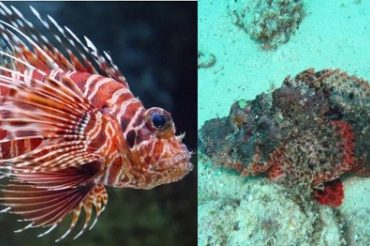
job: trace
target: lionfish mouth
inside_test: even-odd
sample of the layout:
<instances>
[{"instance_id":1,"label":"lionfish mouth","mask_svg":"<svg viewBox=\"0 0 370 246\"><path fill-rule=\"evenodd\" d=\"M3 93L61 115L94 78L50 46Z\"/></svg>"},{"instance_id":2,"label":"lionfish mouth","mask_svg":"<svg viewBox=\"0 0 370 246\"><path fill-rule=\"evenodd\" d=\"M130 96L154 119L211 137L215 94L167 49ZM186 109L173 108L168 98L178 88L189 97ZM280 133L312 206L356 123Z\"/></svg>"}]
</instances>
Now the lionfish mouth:
<instances>
[{"instance_id":1,"label":"lionfish mouth","mask_svg":"<svg viewBox=\"0 0 370 246\"><path fill-rule=\"evenodd\" d=\"M192 152L191 153L183 143L182 146L182 151L171 159L172 165L174 167L175 167L171 176L173 177L170 182L174 182L180 180L190 172L193 170L193 165L190 161L191 156Z\"/></svg>"},{"instance_id":2,"label":"lionfish mouth","mask_svg":"<svg viewBox=\"0 0 370 246\"><path fill-rule=\"evenodd\" d=\"M172 160L174 166L178 167L182 170L187 170L188 172L192 171L193 167L193 165L190 161L191 155L192 153L188 151L185 145L182 146L184 150L181 154L176 155Z\"/></svg>"}]
</instances>

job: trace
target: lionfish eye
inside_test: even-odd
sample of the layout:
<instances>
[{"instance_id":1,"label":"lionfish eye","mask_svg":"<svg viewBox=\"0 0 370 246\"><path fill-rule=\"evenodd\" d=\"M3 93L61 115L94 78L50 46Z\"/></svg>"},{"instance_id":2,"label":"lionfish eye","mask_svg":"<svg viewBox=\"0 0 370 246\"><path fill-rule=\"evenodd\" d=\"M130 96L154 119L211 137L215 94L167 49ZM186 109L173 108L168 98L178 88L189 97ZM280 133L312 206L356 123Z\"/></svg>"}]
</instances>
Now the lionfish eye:
<instances>
[{"instance_id":1,"label":"lionfish eye","mask_svg":"<svg viewBox=\"0 0 370 246\"><path fill-rule=\"evenodd\" d=\"M167 135L167 133L172 132L173 127L170 127L173 125L172 120L171 114L168 112L160 108L155 107L148 109L146 113L145 114L146 123L149 128L158 131L156 132L162 136L163 134Z\"/></svg>"},{"instance_id":2,"label":"lionfish eye","mask_svg":"<svg viewBox=\"0 0 370 246\"><path fill-rule=\"evenodd\" d=\"M164 116L158 113L154 113L152 116L152 122L155 127L159 129L160 129L166 124L166 120Z\"/></svg>"}]
</instances>

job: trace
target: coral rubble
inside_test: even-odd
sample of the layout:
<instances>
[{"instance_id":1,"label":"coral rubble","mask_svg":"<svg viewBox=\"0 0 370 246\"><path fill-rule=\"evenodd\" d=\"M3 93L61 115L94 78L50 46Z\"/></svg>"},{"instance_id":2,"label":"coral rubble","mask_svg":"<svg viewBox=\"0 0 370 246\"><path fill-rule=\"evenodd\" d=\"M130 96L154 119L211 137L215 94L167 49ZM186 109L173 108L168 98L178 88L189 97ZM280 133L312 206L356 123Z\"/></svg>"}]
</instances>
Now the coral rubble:
<instances>
[{"instance_id":1,"label":"coral rubble","mask_svg":"<svg viewBox=\"0 0 370 246\"><path fill-rule=\"evenodd\" d=\"M292 34L297 28L303 16L303 12L302 1L298 0L230 0L228 7L229 11L231 14L235 23L240 26L254 39L262 43L262 47L266 49L275 48L281 44L287 42Z\"/></svg>"},{"instance_id":2,"label":"coral rubble","mask_svg":"<svg viewBox=\"0 0 370 246\"><path fill-rule=\"evenodd\" d=\"M239 171L244 176L265 174L270 180L279 183L295 194L308 198L312 197L321 204L339 208L344 198L343 186L340 179L344 174L349 173L368 176L370 172L370 86L367 81L349 75L339 70L324 70L316 72L311 68L300 73L293 78L287 77L281 87L269 93L262 93L253 100L235 102L232 106L228 117L211 119L204 124L200 131L200 147L203 152L212 159L213 163Z\"/></svg>"},{"instance_id":3,"label":"coral rubble","mask_svg":"<svg viewBox=\"0 0 370 246\"><path fill-rule=\"evenodd\" d=\"M276 184L268 184L265 179L244 180L230 172L218 169L202 160L199 164L199 183L198 232L198 245L238 245L242 246L265 245L343 245L346 241L342 231L344 226L343 221L337 214L335 210L311 202L303 203L300 197L288 193L286 188Z\"/></svg>"},{"instance_id":4,"label":"coral rubble","mask_svg":"<svg viewBox=\"0 0 370 246\"><path fill-rule=\"evenodd\" d=\"M216 56L214 54L207 52L198 51L198 68L208 68L213 66L216 62Z\"/></svg>"}]
</instances>

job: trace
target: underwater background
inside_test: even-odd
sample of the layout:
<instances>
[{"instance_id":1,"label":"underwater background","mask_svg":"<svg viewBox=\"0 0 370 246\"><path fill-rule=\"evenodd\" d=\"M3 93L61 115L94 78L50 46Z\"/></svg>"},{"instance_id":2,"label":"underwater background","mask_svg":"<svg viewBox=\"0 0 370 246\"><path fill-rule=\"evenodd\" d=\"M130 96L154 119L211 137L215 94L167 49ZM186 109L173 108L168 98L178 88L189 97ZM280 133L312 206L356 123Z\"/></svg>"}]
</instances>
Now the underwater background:
<instances>
[{"instance_id":1,"label":"underwater background","mask_svg":"<svg viewBox=\"0 0 370 246\"><path fill-rule=\"evenodd\" d=\"M84 35L90 38L99 50L107 50L126 78L134 95L139 97L146 107L162 107L171 112L178 131L187 133L184 142L190 150L196 151L196 135L197 93L197 73L196 62L197 40L197 10L195 2L154 2L150 3L126 2L12 2L23 14L46 34L41 24L33 15L28 6L32 5L43 16L49 15L56 19L59 24L68 26L80 39ZM196 205L196 170L179 182L161 186L150 191L108 188L108 203L106 209L92 231L86 232L78 239L73 241L70 236L57 244L62 245L195 245L197 236ZM53 245L56 238L64 233L64 228L59 228L41 239L36 237L40 230L32 229L16 234L14 230L21 228L23 224L16 222L19 217L4 214L0 216L0 246L23 245ZM196 155L191 162L195 163Z\"/></svg>"},{"instance_id":2,"label":"underwater background","mask_svg":"<svg viewBox=\"0 0 370 246\"><path fill-rule=\"evenodd\" d=\"M199 0L198 13L198 131L208 119L228 117L232 103L241 100L252 100L263 92L267 93L281 86L284 80L289 74L293 77L300 72L312 67L317 71L324 69L339 69L364 80L370 81L370 2L358 0L330 0L326 1L312 0L222 0ZM285 188L262 177L241 177L239 173L215 165L199 149L198 174L198 245L280 245L284 246L297 245L370 245L370 178L349 175L344 178L344 201L340 207L317 206L314 201L302 205L288 194Z\"/></svg>"}]
</instances>

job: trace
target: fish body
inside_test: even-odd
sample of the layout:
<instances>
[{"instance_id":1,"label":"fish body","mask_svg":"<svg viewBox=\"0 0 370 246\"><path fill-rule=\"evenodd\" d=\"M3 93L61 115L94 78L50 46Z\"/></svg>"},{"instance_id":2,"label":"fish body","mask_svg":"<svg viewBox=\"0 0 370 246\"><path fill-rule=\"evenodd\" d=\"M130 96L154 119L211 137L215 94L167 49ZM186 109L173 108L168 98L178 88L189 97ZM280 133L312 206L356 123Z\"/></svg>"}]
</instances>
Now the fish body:
<instances>
[{"instance_id":1,"label":"fish body","mask_svg":"<svg viewBox=\"0 0 370 246\"><path fill-rule=\"evenodd\" d=\"M344 189L341 180L343 176L350 173L369 177L370 172L369 131L368 124L370 117L370 105L369 101L370 89L369 82L336 69L329 69L318 71L308 69L292 77L288 76L283 82L281 87L269 92L257 95L255 99L248 101L238 101L233 104L228 117L211 119L204 124L200 131L200 147L205 154L210 157L213 163L237 170L244 176L265 174L271 181L281 184L294 194L309 200L313 198L321 204L333 207L339 207L344 199Z\"/></svg>"},{"instance_id":2,"label":"fish body","mask_svg":"<svg viewBox=\"0 0 370 246\"><path fill-rule=\"evenodd\" d=\"M75 226L81 213L85 212L85 221L83 227L75 238L82 234L89 224L94 210L96 215L95 221L104 209L108 199L105 186L140 189L150 189L162 184L178 181L191 171L192 167L190 160L191 154L182 142L183 135L176 136L176 129L169 112L157 107L145 109L141 101L132 94L126 81L109 55L104 51L102 56L88 38L84 44L68 27L61 27L50 15L46 21L35 9L31 8L35 15L48 30L54 33L55 43L51 42L42 34L14 7L9 8L0 2L0 14L7 20L0 20L1 61L0 72L0 172L8 183L2 191L0 203L6 207L3 211L21 215L25 220L30 222L24 229L32 227L50 227L42 236L54 229L67 215L72 214L71 227L57 241L67 236Z\"/></svg>"}]
</instances>

